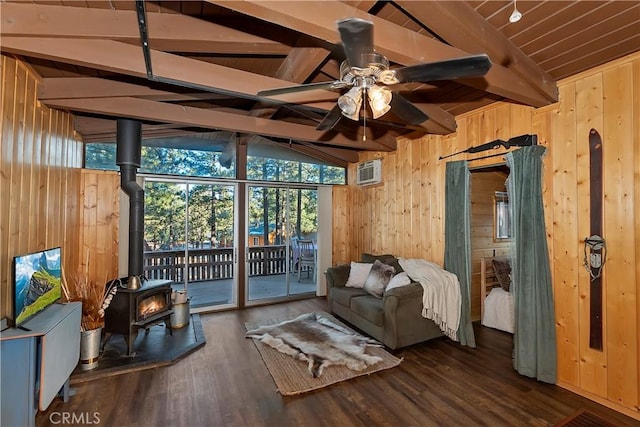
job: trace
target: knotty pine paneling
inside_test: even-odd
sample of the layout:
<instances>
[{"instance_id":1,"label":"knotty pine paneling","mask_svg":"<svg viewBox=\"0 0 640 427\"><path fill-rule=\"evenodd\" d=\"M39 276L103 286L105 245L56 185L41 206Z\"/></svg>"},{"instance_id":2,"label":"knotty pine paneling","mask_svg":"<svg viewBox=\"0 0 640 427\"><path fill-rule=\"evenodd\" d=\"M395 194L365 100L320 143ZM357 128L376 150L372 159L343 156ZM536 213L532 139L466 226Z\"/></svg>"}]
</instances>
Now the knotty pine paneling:
<instances>
[{"instance_id":1,"label":"knotty pine paneling","mask_svg":"<svg viewBox=\"0 0 640 427\"><path fill-rule=\"evenodd\" d=\"M108 281L118 277L118 249L119 241L118 237L119 217L120 180L118 172L113 171L103 171L83 169L80 178L80 200L83 206L80 211L79 226L78 251L80 259L78 265L78 271L82 272L99 286L103 286Z\"/></svg>"},{"instance_id":2,"label":"knotty pine paneling","mask_svg":"<svg viewBox=\"0 0 640 427\"><path fill-rule=\"evenodd\" d=\"M536 133L540 144L548 147L544 159L543 200L554 290L558 356L558 383L564 387L638 418L640 403L640 222L636 217L640 207L640 54L634 54L559 82L559 103L538 109L506 103L497 103L457 117L457 133L443 136L432 135L413 140L401 140L394 153L362 152L360 161L381 157L383 166L383 184L359 188L354 183L356 165L349 165L349 185L341 189L335 203L341 221L334 221L334 262L358 259L360 252L391 253L406 257L420 257L442 264L444 251L444 184L445 162L437 157L499 138L504 139L526 133ZM588 132L591 127L598 129L604 139L604 234L608 251L603 280L603 297L604 351L589 350L589 276L583 265L583 239L589 235ZM471 162L470 167L502 163L502 156ZM450 159L469 160L487 153L465 154ZM343 207L346 198L351 203Z\"/></svg>"},{"instance_id":3,"label":"knotty pine paneling","mask_svg":"<svg viewBox=\"0 0 640 427\"><path fill-rule=\"evenodd\" d=\"M69 114L47 108L37 101L38 76L20 62L8 56L0 55L2 75L0 127L1 142L0 155L0 198L2 206L0 212L0 317L10 316L12 295L12 261L14 256L57 246L62 247L64 267L77 262L76 256L78 221L78 204L82 150L82 143L73 130L73 118Z\"/></svg>"}]
</instances>

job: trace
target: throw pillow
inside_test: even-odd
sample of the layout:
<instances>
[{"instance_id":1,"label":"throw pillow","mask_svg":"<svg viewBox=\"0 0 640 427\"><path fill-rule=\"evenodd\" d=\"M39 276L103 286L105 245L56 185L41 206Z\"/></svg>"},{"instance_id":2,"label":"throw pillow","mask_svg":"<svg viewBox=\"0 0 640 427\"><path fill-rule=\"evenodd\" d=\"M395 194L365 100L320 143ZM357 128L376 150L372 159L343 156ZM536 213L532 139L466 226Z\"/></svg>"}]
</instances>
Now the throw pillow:
<instances>
[{"instance_id":1,"label":"throw pillow","mask_svg":"<svg viewBox=\"0 0 640 427\"><path fill-rule=\"evenodd\" d=\"M369 263L373 263L378 260L385 264L390 265L395 268L395 273L399 273L403 271L403 270L399 263L397 258L391 254L375 255L366 253L362 253L362 262Z\"/></svg>"},{"instance_id":2,"label":"throw pillow","mask_svg":"<svg viewBox=\"0 0 640 427\"><path fill-rule=\"evenodd\" d=\"M372 267L373 263L361 263L351 262L350 269L349 277L345 285L347 287L363 288L366 280Z\"/></svg>"},{"instance_id":3,"label":"throw pillow","mask_svg":"<svg viewBox=\"0 0 640 427\"><path fill-rule=\"evenodd\" d=\"M385 290L385 292L386 292L394 288L405 286L411 284L411 281L406 272L402 272L393 276L389 282Z\"/></svg>"},{"instance_id":4,"label":"throw pillow","mask_svg":"<svg viewBox=\"0 0 640 427\"><path fill-rule=\"evenodd\" d=\"M492 261L493 266L496 277L502 288L507 292L509 292L511 283L510 272L511 274L511 267L509 261L506 259L500 259L494 258Z\"/></svg>"},{"instance_id":5,"label":"throw pillow","mask_svg":"<svg viewBox=\"0 0 640 427\"><path fill-rule=\"evenodd\" d=\"M364 290L378 298L382 298L383 295L388 284L394 273L393 267L385 264L378 260L376 260L373 264L364 285Z\"/></svg>"}]
</instances>

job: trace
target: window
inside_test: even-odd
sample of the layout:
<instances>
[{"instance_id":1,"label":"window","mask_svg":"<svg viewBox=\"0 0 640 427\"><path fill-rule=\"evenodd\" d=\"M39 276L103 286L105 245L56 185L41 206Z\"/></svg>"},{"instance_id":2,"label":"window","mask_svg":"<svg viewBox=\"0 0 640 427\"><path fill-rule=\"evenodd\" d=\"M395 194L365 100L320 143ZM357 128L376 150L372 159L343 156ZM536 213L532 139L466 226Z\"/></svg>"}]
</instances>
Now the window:
<instances>
[{"instance_id":1,"label":"window","mask_svg":"<svg viewBox=\"0 0 640 427\"><path fill-rule=\"evenodd\" d=\"M510 206L507 192L494 192L494 240L506 240L512 238L511 229L511 219Z\"/></svg>"},{"instance_id":2,"label":"window","mask_svg":"<svg viewBox=\"0 0 640 427\"><path fill-rule=\"evenodd\" d=\"M190 176L224 178L235 178L235 161L226 161L225 152L152 146L145 146L143 141L140 172L145 173ZM85 150L85 168L92 169L117 170L116 159L116 143L87 143Z\"/></svg>"},{"instance_id":3,"label":"window","mask_svg":"<svg viewBox=\"0 0 640 427\"><path fill-rule=\"evenodd\" d=\"M247 142L247 180L303 183L326 184L346 184L346 168L326 164L316 159L289 149L288 144L278 143L265 137L255 136Z\"/></svg>"},{"instance_id":4,"label":"window","mask_svg":"<svg viewBox=\"0 0 640 427\"><path fill-rule=\"evenodd\" d=\"M201 134L201 138L167 138L143 139L140 173L219 178L236 178L234 140L225 140L219 133ZM251 180L319 184L346 184L346 168L327 164L319 160L293 151L288 146L255 135L248 143L247 170L247 179ZM116 164L116 144L112 142L85 144L85 169L119 170ZM219 139L213 139L213 135Z\"/></svg>"}]
</instances>

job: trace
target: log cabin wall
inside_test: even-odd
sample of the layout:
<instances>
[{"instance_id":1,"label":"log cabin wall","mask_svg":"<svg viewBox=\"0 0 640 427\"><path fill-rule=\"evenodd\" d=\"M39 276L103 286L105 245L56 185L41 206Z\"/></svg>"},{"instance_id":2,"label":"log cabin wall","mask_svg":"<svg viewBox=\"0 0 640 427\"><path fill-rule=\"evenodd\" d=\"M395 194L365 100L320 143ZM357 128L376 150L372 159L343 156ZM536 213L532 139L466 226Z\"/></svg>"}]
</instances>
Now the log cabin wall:
<instances>
[{"instance_id":1,"label":"log cabin wall","mask_svg":"<svg viewBox=\"0 0 640 427\"><path fill-rule=\"evenodd\" d=\"M495 201L494 196L496 191L506 192L505 181L507 177L507 172L495 171L485 171L481 169L472 171L470 179L471 197L471 305L471 315L472 321L481 320L481 258L486 257L509 255L510 239L495 239L494 216L494 207Z\"/></svg>"},{"instance_id":2,"label":"log cabin wall","mask_svg":"<svg viewBox=\"0 0 640 427\"><path fill-rule=\"evenodd\" d=\"M0 185L0 198L2 206L0 213L0 318L11 315L12 287L12 261L14 256L60 246L63 254L63 266L77 264L78 219L79 205L80 168L82 164L82 143L73 128L73 117L66 113L48 108L37 102L38 76L22 63L8 56L0 55L1 67L1 106L0 133L1 137L0 162L1 166Z\"/></svg>"},{"instance_id":3,"label":"log cabin wall","mask_svg":"<svg viewBox=\"0 0 640 427\"><path fill-rule=\"evenodd\" d=\"M503 139L533 132L548 149L544 159L543 199L553 279L557 333L558 363L558 383L562 386L639 419L640 349L640 223L635 216L640 207L640 54L634 54L559 82L559 103L538 109L510 104L498 103L457 117L457 133L444 136L427 136L414 140L400 140L394 153L365 152L361 156L361 161L381 157L383 166L383 184L361 188L354 185L356 165L349 165L349 184L334 190L334 264L358 259L361 252L392 253L406 257L418 257L442 263L444 254L444 183L445 163L437 157L499 138ZM589 235L588 136L590 128L596 128L604 139L604 237L607 242L607 258L603 276L603 301L604 351L589 349L589 275L583 266L583 238ZM472 166L501 162L494 158L471 162ZM468 160L488 153L453 157Z\"/></svg>"}]
</instances>

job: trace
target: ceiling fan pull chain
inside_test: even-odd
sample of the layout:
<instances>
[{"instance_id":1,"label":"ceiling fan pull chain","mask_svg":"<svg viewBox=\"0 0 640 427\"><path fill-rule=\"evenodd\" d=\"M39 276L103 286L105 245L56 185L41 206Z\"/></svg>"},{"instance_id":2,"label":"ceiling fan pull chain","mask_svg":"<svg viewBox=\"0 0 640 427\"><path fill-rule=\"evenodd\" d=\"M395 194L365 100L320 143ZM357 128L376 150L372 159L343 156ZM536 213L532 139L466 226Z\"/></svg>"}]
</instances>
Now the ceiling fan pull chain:
<instances>
[{"instance_id":1,"label":"ceiling fan pull chain","mask_svg":"<svg viewBox=\"0 0 640 427\"><path fill-rule=\"evenodd\" d=\"M362 89L365 93L363 97L362 96L363 110L363 136L362 141L365 142L366 142L366 105L365 101L366 93L366 89Z\"/></svg>"}]
</instances>

